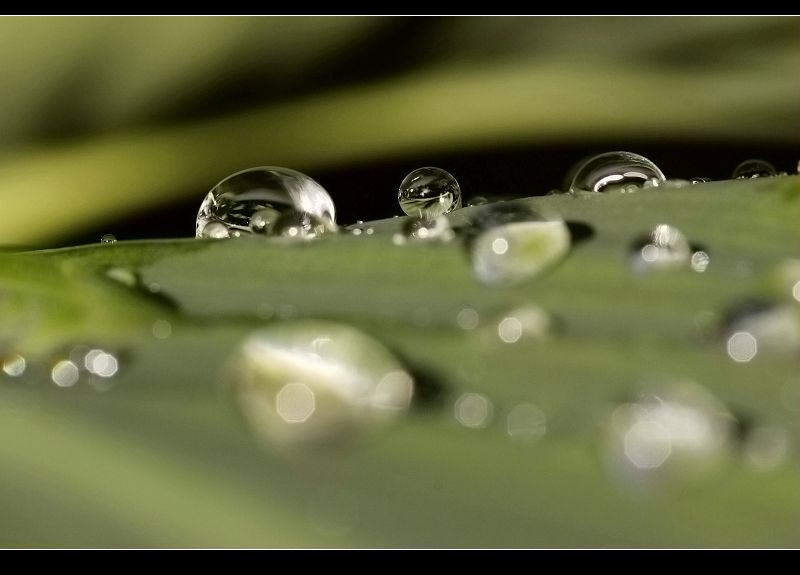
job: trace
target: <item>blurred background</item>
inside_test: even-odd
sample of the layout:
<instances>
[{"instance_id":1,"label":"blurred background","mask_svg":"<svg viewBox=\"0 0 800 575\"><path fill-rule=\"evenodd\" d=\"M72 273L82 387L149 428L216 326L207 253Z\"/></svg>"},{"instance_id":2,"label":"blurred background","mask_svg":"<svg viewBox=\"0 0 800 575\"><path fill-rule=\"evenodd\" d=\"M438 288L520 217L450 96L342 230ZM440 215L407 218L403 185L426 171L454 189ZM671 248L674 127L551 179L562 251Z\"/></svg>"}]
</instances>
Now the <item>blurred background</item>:
<instances>
[{"instance_id":1,"label":"blurred background","mask_svg":"<svg viewBox=\"0 0 800 575\"><path fill-rule=\"evenodd\" d=\"M196 211L207 190L228 174L255 165L281 165L305 171L327 188L336 202L340 224L398 214L396 188L407 172L422 165L439 165L458 177L465 196L534 196L559 187L573 163L589 153L625 148L649 156L670 177L728 178L736 164L749 157L763 157L785 171L795 172L800 154L800 19L787 17L709 18L421 18L288 18L4 18L0 19L0 194L0 244L45 247L98 241L105 232L122 239L193 236Z\"/></svg>"}]
</instances>

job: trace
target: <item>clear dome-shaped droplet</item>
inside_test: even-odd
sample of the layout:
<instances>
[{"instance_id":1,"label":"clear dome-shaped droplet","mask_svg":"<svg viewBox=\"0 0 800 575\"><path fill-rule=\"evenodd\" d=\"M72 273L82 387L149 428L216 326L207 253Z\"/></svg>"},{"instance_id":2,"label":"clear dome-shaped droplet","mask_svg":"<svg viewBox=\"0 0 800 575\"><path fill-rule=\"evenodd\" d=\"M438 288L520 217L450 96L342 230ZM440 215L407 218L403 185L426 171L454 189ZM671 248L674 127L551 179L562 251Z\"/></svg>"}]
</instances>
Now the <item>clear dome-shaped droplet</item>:
<instances>
[{"instance_id":1,"label":"clear dome-shaped droplet","mask_svg":"<svg viewBox=\"0 0 800 575\"><path fill-rule=\"evenodd\" d=\"M296 321L258 330L247 337L231 360L232 391L249 425L257 435L278 447L329 444L342 439L356 431L392 419L408 410L414 390L413 380L396 357L379 342L354 328L336 323L317 321Z\"/></svg>"},{"instance_id":2,"label":"clear dome-shaped droplet","mask_svg":"<svg viewBox=\"0 0 800 575\"><path fill-rule=\"evenodd\" d=\"M273 210L279 214L290 212L304 212L324 221L335 223L335 208L331 198L324 188L311 178L294 170L278 167L257 167L238 172L222 180L208 193L199 210L196 222L196 237L227 237L215 232L214 236L203 232L211 223L220 223L229 229L229 236L235 236L241 233L270 233L270 220L273 224L277 218L268 217L269 213L262 210ZM251 219L260 213L252 227Z\"/></svg>"},{"instance_id":3,"label":"clear dome-shaped droplet","mask_svg":"<svg viewBox=\"0 0 800 575\"><path fill-rule=\"evenodd\" d=\"M546 220L540 215L525 207L511 203L499 203L482 211L474 220L469 243L473 269L478 280L487 284L513 284L533 278L561 261L568 254L571 243L570 231L561 219Z\"/></svg>"},{"instance_id":4,"label":"clear dome-shaped droplet","mask_svg":"<svg viewBox=\"0 0 800 575\"><path fill-rule=\"evenodd\" d=\"M689 180L691 184L696 184L707 183L713 181L709 178L705 177L694 177Z\"/></svg>"},{"instance_id":5,"label":"clear dome-shaped droplet","mask_svg":"<svg viewBox=\"0 0 800 575\"><path fill-rule=\"evenodd\" d=\"M101 237L101 243L105 244L109 244L116 243L117 239L116 238L113 234L106 234Z\"/></svg>"},{"instance_id":6,"label":"clear dome-shaped droplet","mask_svg":"<svg viewBox=\"0 0 800 575\"><path fill-rule=\"evenodd\" d=\"M665 181L665 176L653 162L642 156L631 152L618 151L601 154L593 157L586 161L577 169L570 185L570 192L595 192L606 191L610 187L622 186L628 184L634 184L642 186L646 183L651 187L657 187L659 183Z\"/></svg>"},{"instance_id":7,"label":"clear dome-shaped droplet","mask_svg":"<svg viewBox=\"0 0 800 575\"><path fill-rule=\"evenodd\" d=\"M685 267L692 264L692 249L687 239L677 228L664 224L659 224L647 235L635 241L631 247L630 264L633 270L638 272L659 269Z\"/></svg>"},{"instance_id":8,"label":"clear dome-shaped droplet","mask_svg":"<svg viewBox=\"0 0 800 575\"><path fill-rule=\"evenodd\" d=\"M433 218L461 207L461 191L458 183L452 175L443 169L432 167L423 167L413 171L404 178L399 189L398 199L401 208L407 215L428 218Z\"/></svg>"},{"instance_id":9,"label":"clear dome-shaped droplet","mask_svg":"<svg viewBox=\"0 0 800 575\"><path fill-rule=\"evenodd\" d=\"M448 219L443 215L432 218L427 218L413 217L407 220L404 224L401 231L393 237L394 244L402 244L408 241L417 241L421 242L430 241L434 241L445 242L450 240L454 237L454 233Z\"/></svg>"},{"instance_id":10,"label":"clear dome-shaped droplet","mask_svg":"<svg viewBox=\"0 0 800 575\"><path fill-rule=\"evenodd\" d=\"M733 172L732 177L734 179L748 179L762 177L769 177L776 176L777 172L773 165L766 161L759 159L750 159L744 161L737 166Z\"/></svg>"}]
</instances>

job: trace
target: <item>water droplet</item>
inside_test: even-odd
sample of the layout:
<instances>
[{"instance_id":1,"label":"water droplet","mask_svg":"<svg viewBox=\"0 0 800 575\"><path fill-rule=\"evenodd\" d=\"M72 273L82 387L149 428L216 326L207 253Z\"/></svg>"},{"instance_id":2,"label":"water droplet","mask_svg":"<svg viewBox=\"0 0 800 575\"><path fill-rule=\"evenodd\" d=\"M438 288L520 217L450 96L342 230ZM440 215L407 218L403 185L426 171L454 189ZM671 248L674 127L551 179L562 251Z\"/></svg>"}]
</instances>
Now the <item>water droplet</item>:
<instances>
[{"instance_id":1,"label":"water droplet","mask_svg":"<svg viewBox=\"0 0 800 575\"><path fill-rule=\"evenodd\" d=\"M213 239L225 239L230 237L230 230L226 225L218 221L209 221L203 226L201 231L198 233L198 237Z\"/></svg>"},{"instance_id":2,"label":"water droplet","mask_svg":"<svg viewBox=\"0 0 800 575\"><path fill-rule=\"evenodd\" d=\"M132 269L118 266L112 266L107 269L105 273L111 279L129 287L138 287L140 280L136 272Z\"/></svg>"},{"instance_id":3,"label":"water droplet","mask_svg":"<svg viewBox=\"0 0 800 575\"><path fill-rule=\"evenodd\" d=\"M762 177L769 177L778 175L776 169L768 162L758 159L750 159L742 162L736 167L732 175L732 179L748 179Z\"/></svg>"},{"instance_id":4,"label":"water droplet","mask_svg":"<svg viewBox=\"0 0 800 575\"><path fill-rule=\"evenodd\" d=\"M2 369L5 374L11 377L20 377L26 372L27 363L24 357L18 354L11 354L3 359L2 364Z\"/></svg>"},{"instance_id":5,"label":"water droplet","mask_svg":"<svg viewBox=\"0 0 800 575\"><path fill-rule=\"evenodd\" d=\"M678 229L666 224L659 224L646 236L637 240L633 243L631 251L630 264L634 271L640 272L659 269L683 267L691 264L691 248L689 242Z\"/></svg>"},{"instance_id":6,"label":"water droplet","mask_svg":"<svg viewBox=\"0 0 800 575\"><path fill-rule=\"evenodd\" d=\"M758 471L769 471L778 467L787 460L788 452L788 435L786 431L780 428L772 426L760 426L751 430L746 436L743 447L747 462Z\"/></svg>"},{"instance_id":7,"label":"water droplet","mask_svg":"<svg viewBox=\"0 0 800 575\"><path fill-rule=\"evenodd\" d=\"M480 206L485 205L489 203L489 201L486 197L482 196L474 196L467 202L467 206L470 207Z\"/></svg>"},{"instance_id":8,"label":"water droplet","mask_svg":"<svg viewBox=\"0 0 800 575\"><path fill-rule=\"evenodd\" d=\"M610 186L620 186L628 184L644 185L647 181L653 185L657 185L665 180L665 176L653 162L642 156L631 152L617 151L597 155L584 162L576 172L570 187L570 192L596 192L605 191Z\"/></svg>"},{"instance_id":9,"label":"water droplet","mask_svg":"<svg viewBox=\"0 0 800 575\"><path fill-rule=\"evenodd\" d=\"M51 371L51 379L58 387L72 387L77 383L80 375L80 371L77 365L71 361L67 360L61 360L54 365Z\"/></svg>"},{"instance_id":10,"label":"water droplet","mask_svg":"<svg viewBox=\"0 0 800 575\"><path fill-rule=\"evenodd\" d=\"M469 428L484 428L490 423L493 413L493 404L486 396L478 393L465 393L458 398L454 406L454 414L457 421L462 425Z\"/></svg>"},{"instance_id":11,"label":"water droplet","mask_svg":"<svg viewBox=\"0 0 800 575\"><path fill-rule=\"evenodd\" d=\"M167 320L163 319L158 319L153 322L151 327L151 331L153 336L157 339L168 339L171 335L172 331L172 327L171 323Z\"/></svg>"},{"instance_id":12,"label":"water droplet","mask_svg":"<svg viewBox=\"0 0 800 575\"><path fill-rule=\"evenodd\" d=\"M511 344L517 342L524 337L536 340L542 340L547 338L551 332L553 322L551 317L545 310L533 305L527 305L503 314L497 325L497 334L501 341Z\"/></svg>"},{"instance_id":13,"label":"water droplet","mask_svg":"<svg viewBox=\"0 0 800 575\"><path fill-rule=\"evenodd\" d=\"M408 410L413 391L413 381L398 360L378 342L353 328L328 322L297 321L277 325L254 332L242 344L231 363L234 395L250 427L260 436L278 446L315 445L334 442L363 427L392 418Z\"/></svg>"},{"instance_id":14,"label":"water droplet","mask_svg":"<svg viewBox=\"0 0 800 575\"><path fill-rule=\"evenodd\" d=\"M566 256L569 251L571 240L569 229L563 221L556 219L546 221L540 216L528 210L508 205L499 204L496 208L486 210L475 220L475 236L469 239L473 269L476 276L481 282L488 284L515 284L533 278L557 264Z\"/></svg>"},{"instance_id":15,"label":"water droplet","mask_svg":"<svg viewBox=\"0 0 800 575\"><path fill-rule=\"evenodd\" d=\"M467 307L462 309L457 313L456 320L457 325L462 329L467 330L473 330L479 325L479 314L475 309Z\"/></svg>"},{"instance_id":16,"label":"water droplet","mask_svg":"<svg viewBox=\"0 0 800 575\"><path fill-rule=\"evenodd\" d=\"M707 183L712 181L711 178L703 177L694 177L689 180L692 185L696 184Z\"/></svg>"},{"instance_id":17,"label":"water droplet","mask_svg":"<svg viewBox=\"0 0 800 575\"><path fill-rule=\"evenodd\" d=\"M728 356L737 363L748 363L763 353L770 355L781 355L790 357L800 351L800 318L791 305L776 305L756 300L748 300L726 311L722 329L723 339Z\"/></svg>"},{"instance_id":18,"label":"water droplet","mask_svg":"<svg viewBox=\"0 0 800 575\"><path fill-rule=\"evenodd\" d=\"M100 242L104 244L109 244L116 243L117 240L115 236L111 234L106 234L101 237L101 238Z\"/></svg>"},{"instance_id":19,"label":"water droplet","mask_svg":"<svg viewBox=\"0 0 800 575\"><path fill-rule=\"evenodd\" d=\"M330 232L335 230L334 225L329 221L317 217L309 213L293 211L289 211L282 214L273 224L273 235L293 239L301 239L306 240L316 238L325 233Z\"/></svg>"},{"instance_id":20,"label":"water droplet","mask_svg":"<svg viewBox=\"0 0 800 575\"><path fill-rule=\"evenodd\" d=\"M720 402L700 386L689 382L670 385L642 395L637 402L622 404L613 412L610 429L610 453L615 472L634 479L662 479L700 477L719 467L731 452L733 443L735 420Z\"/></svg>"},{"instance_id":21,"label":"water droplet","mask_svg":"<svg viewBox=\"0 0 800 575\"><path fill-rule=\"evenodd\" d=\"M692 253L690 263L691 267L695 272L702 273L706 271L710 262L710 258L707 252L702 250L699 250Z\"/></svg>"},{"instance_id":22,"label":"water droplet","mask_svg":"<svg viewBox=\"0 0 800 575\"><path fill-rule=\"evenodd\" d=\"M406 176L400 185L398 199L401 208L407 215L432 219L461 207L461 191L458 183L454 177L446 171L435 167L423 167L413 171Z\"/></svg>"},{"instance_id":23,"label":"water droplet","mask_svg":"<svg viewBox=\"0 0 800 575\"><path fill-rule=\"evenodd\" d=\"M430 219L418 217L412 217L406 220L401 231L393 236L393 242L398 245L402 245L408 241L425 242L446 242L451 240L455 235L447 218L443 214Z\"/></svg>"},{"instance_id":24,"label":"water droplet","mask_svg":"<svg viewBox=\"0 0 800 575\"><path fill-rule=\"evenodd\" d=\"M271 226L277 226L277 214L292 212L306 213L319 220L333 224L335 220L335 208L332 200L324 188L311 178L294 170L278 167L257 167L238 172L219 182L206 196L199 210L196 223L196 237L220 238L243 233L271 233ZM218 223L230 231L224 236L216 224L210 231L206 228Z\"/></svg>"},{"instance_id":25,"label":"water droplet","mask_svg":"<svg viewBox=\"0 0 800 575\"><path fill-rule=\"evenodd\" d=\"M540 408L533 404L529 403L523 403L515 406L511 409L506 418L506 427L508 435L512 440L520 442L535 442L542 438L546 432L546 417L544 412Z\"/></svg>"}]
</instances>

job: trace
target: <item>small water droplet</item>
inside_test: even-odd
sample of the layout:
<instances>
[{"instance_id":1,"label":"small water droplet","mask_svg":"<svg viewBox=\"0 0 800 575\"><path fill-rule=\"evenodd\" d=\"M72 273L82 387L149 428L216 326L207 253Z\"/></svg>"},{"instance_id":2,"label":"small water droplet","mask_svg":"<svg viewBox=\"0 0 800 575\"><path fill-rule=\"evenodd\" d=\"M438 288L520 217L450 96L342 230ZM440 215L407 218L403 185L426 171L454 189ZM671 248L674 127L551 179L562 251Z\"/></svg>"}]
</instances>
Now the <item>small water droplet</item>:
<instances>
[{"instance_id":1,"label":"small water droplet","mask_svg":"<svg viewBox=\"0 0 800 575\"><path fill-rule=\"evenodd\" d=\"M278 167L257 167L238 172L222 180L208 193L201 205L196 222L196 237L221 238L243 233L272 233L271 228L277 224L277 215L292 212L306 213L315 218L331 224L335 223L335 208L332 200L324 188L311 178L294 170ZM223 235L219 225L227 228L229 234ZM213 225L212 230L206 229Z\"/></svg>"},{"instance_id":2,"label":"small water droplet","mask_svg":"<svg viewBox=\"0 0 800 575\"><path fill-rule=\"evenodd\" d=\"M469 428L485 428L491 421L493 414L493 404L485 395L477 393L464 393L456 401L454 407L454 415L457 421L462 425Z\"/></svg>"},{"instance_id":3,"label":"small water droplet","mask_svg":"<svg viewBox=\"0 0 800 575\"><path fill-rule=\"evenodd\" d=\"M634 403L626 403L619 406L612 415L610 429L610 456L615 472L632 479L668 479L701 477L720 467L732 451L735 421L731 414L714 396L698 385L690 382L679 382L644 394Z\"/></svg>"},{"instance_id":4,"label":"small water droplet","mask_svg":"<svg viewBox=\"0 0 800 575\"><path fill-rule=\"evenodd\" d=\"M253 332L242 344L231 363L233 393L250 427L261 437L278 446L332 444L358 429L392 418L409 408L414 386L412 379L397 359L378 342L353 328L328 322L298 321L279 324Z\"/></svg>"},{"instance_id":5,"label":"small water droplet","mask_svg":"<svg viewBox=\"0 0 800 575\"><path fill-rule=\"evenodd\" d=\"M546 414L537 406L530 403L522 403L513 407L508 414L506 420L506 425L507 433L512 440L523 443L528 443L537 441L545 435L546 431Z\"/></svg>"},{"instance_id":6,"label":"small water droplet","mask_svg":"<svg viewBox=\"0 0 800 575\"><path fill-rule=\"evenodd\" d=\"M204 224L201 231L199 232L198 237L210 239L225 239L230 237L230 230L226 225L219 221L209 221Z\"/></svg>"},{"instance_id":7,"label":"small water droplet","mask_svg":"<svg viewBox=\"0 0 800 575\"><path fill-rule=\"evenodd\" d=\"M691 264L691 248L687 239L677 228L664 224L659 224L646 236L636 240L633 244L631 249L630 264L632 269L637 272L641 272L660 269L684 267ZM699 260L703 256L698 256Z\"/></svg>"},{"instance_id":8,"label":"small water droplet","mask_svg":"<svg viewBox=\"0 0 800 575\"><path fill-rule=\"evenodd\" d=\"M140 280L136 272L132 269L119 266L110 266L105 273L109 278L131 288L136 287L140 284Z\"/></svg>"},{"instance_id":9,"label":"small water droplet","mask_svg":"<svg viewBox=\"0 0 800 575\"><path fill-rule=\"evenodd\" d=\"M722 337L728 356L737 363L748 363L763 353L769 355L780 355L790 357L800 351L800 318L791 305L776 305L757 300L747 300L726 311L722 326Z\"/></svg>"},{"instance_id":10,"label":"small water droplet","mask_svg":"<svg viewBox=\"0 0 800 575\"><path fill-rule=\"evenodd\" d=\"M759 471L769 471L775 469L785 462L788 456L788 433L782 428L771 426L759 426L751 430L746 436L743 447L746 460L753 468Z\"/></svg>"},{"instance_id":11,"label":"small water droplet","mask_svg":"<svg viewBox=\"0 0 800 575\"><path fill-rule=\"evenodd\" d=\"M620 186L628 184L644 185L647 181L652 186L656 186L665 180L665 176L653 162L643 156L630 152L617 151L601 154L593 157L584 162L577 170L570 186L570 192L594 192L607 191L608 186Z\"/></svg>"},{"instance_id":12,"label":"small water droplet","mask_svg":"<svg viewBox=\"0 0 800 575\"><path fill-rule=\"evenodd\" d=\"M776 169L768 162L758 159L750 159L744 161L737 166L733 172L732 177L734 179L748 179L762 177L769 177L778 175Z\"/></svg>"},{"instance_id":13,"label":"small water droplet","mask_svg":"<svg viewBox=\"0 0 800 575\"><path fill-rule=\"evenodd\" d=\"M706 271L710 262L710 258L707 252L702 250L699 250L692 253L690 263L691 267L695 272L702 273Z\"/></svg>"},{"instance_id":14,"label":"small water droplet","mask_svg":"<svg viewBox=\"0 0 800 575\"><path fill-rule=\"evenodd\" d=\"M101 238L100 242L104 244L109 244L116 243L117 240L115 236L111 234L106 234L101 237Z\"/></svg>"},{"instance_id":15,"label":"small water droplet","mask_svg":"<svg viewBox=\"0 0 800 575\"><path fill-rule=\"evenodd\" d=\"M26 359L22 355L16 354L11 354L3 359L2 364L2 369L4 373L10 377L20 377L25 373L27 365Z\"/></svg>"},{"instance_id":16,"label":"small water droplet","mask_svg":"<svg viewBox=\"0 0 800 575\"><path fill-rule=\"evenodd\" d=\"M485 205L489 203L489 201L486 197L482 196L473 196L467 203L468 207L480 206Z\"/></svg>"},{"instance_id":17,"label":"small water droplet","mask_svg":"<svg viewBox=\"0 0 800 575\"><path fill-rule=\"evenodd\" d=\"M80 374L80 370L76 364L69 360L63 360L56 362L51 371L51 380L59 387L65 388L74 386L78 381Z\"/></svg>"},{"instance_id":18,"label":"small water droplet","mask_svg":"<svg viewBox=\"0 0 800 575\"><path fill-rule=\"evenodd\" d=\"M162 340L167 339L171 336L172 332L172 327L171 323L167 320L163 319L158 319L153 322L151 327L151 331L153 336L157 339L161 339Z\"/></svg>"},{"instance_id":19,"label":"small water droplet","mask_svg":"<svg viewBox=\"0 0 800 575\"><path fill-rule=\"evenodd\" d=\"M400 185L398 199L401 208L406 215L432 219L461 207L461 192L459 184L453 176L445 170L434 167L423 167L413 171L406 176Z\"/></svg>"},{"instance_id":20,"label":"small water droplet","mask_svg":"<svg viewBox=\"0 0 800 575\"><path fill-rule=\"evenodd\" d=\"M694 177L689 180L692 185L696 184L707 183L712 181L711 178L703 177Z\"/></svg>"},{"instance_id":21,"label":"small water droplet","mask_svg":"<svg viewBox=\"0 0 800 575\"><path fill-rule=\"evenodd\" d=\"M249 223L249 228L251 232L259 234L271 235L273 226L280 216L280 212L272 207L267 207L258 210L250 216Z\"/></svg>"},{"instance_id":22,"label":"small water droplet","mask_svg":"<svg viewBox=\"0 0 800 575\"><path fill-rule=\"evenodd\" d=\"M402 228L402 231L393 236L393 242L397 245L402 245L408 241L419 242L446 242L452 240L455 235L447 218L443 214L430 219L426 218L414 217L407 219Z\"/></svg>"},{"instance_id":23,"label":"small water droplet","mask_svg":"<svg viewBox=\"0 0 800 575\"><path fill-rule=\"evenodd\" d=\"M488 284L512 284L531 279L549 269L561 261L569 251L571 240L570 232L566 224L559 219L545 220L539 215L529 210L509 205L498 204L495 208L485 210L474 222L473 237L468 238L474 273L481 282Z\"/></svg>"}]
</instances>

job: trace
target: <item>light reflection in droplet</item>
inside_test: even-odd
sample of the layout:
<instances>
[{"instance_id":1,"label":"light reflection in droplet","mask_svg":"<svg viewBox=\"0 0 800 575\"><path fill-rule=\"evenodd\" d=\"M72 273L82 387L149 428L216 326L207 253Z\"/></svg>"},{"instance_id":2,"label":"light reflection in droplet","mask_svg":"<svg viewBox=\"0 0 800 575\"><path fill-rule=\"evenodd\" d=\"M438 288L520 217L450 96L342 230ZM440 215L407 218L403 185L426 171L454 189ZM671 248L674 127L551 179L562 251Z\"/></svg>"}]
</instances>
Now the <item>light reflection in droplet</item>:
<instances>
[{"instance_id":1,"label":"light reflection in droplet","mask_svg":"<svg viewBox=\"0 0 800 575\"><path fill-rule=\"evenodd\" d=\"M315 398L314 392L306 385L302 383L289 383L282 387L276 396L276 413L288 423L300 423L304 422L310 418L316 409Z\"/></svg>"},{"instance_id":2,"label":"light reflection in droplet","mask_svg":"<svg viewBox=\"0 0 800 575\"><path fill-rule=\"evenodd\" d=\"M103 378L109 378L115 376L119 368L119 364L117 358L112 354L100 349L92 349L86 355L84 359L84 365L86 370L93 375L96 375Z\"/></svg>"},{"instance_id":3,"label":"light reflection in droplet","mask_svg":"<svg viewBox=\"0 0 800 575\"><path fill-rule=\"evenodd\" d=\"M499 323L497 329L499 338L505 343L516 343L521 338L523 330L521 321L517 318L512 316L503 318Z\"/></svg>"},{"instance_id":4,"label":"light reflection in droplet","mask_svg":"<svg viewBox=\"0 0 800 575\"><path fill-rule=\"evenodd\" d=\"M507 240L504 238L497 238L492 241L491 248L494 253L498 255L504 255L508 250L509 245Z\"/></svg>"},{"instance_id":5,"label":"light reflection in droplet","mask_svg":"<svg viewBox=\"0 0 800 575\"><path fill-rule=\"evenodd\" d=\"M542 438L546 431L546 417L544 412L534 404L524 403L513 407L508 414L506 420L507 433L512 440L522 442L533 442Z\"/></svg>"},{"instance_id":6,"label":"light reflection in droplet","mask_svg":"<svg viewBox=\"0 0 800 575\"><path fill-rule=\"evenodd\" d=\"M748 435L744 444L744 453L749 464L758 471L767 471L777 468L786 460L788 453L788 434L781 428L769 426L762 426L754 428Z\"/></svg>"},{"instance_id":7,"label":"light reflection in droplet","mask_svg":"<svg viewBox=\"0 0 800 575\"><path fill-rule=\"evenodd\" d=\"M650 469L660 467L672 453L672 439L669 431L658 421L645 420L636 422L624 436L624 445L625 455L634 466L640 469Z\"/></svg>"},{"instance_id":8,"label":"light reflection in droplet","mask_svg":"<svg viewBox=\"0 0 800 575\"><path fill-rule=\"evenodd\" d=\"M13 354L3 359L2 365L2 369L5 374L11 377L19 377L23 375L26 369L27 365L25 358L18 354Z\"/></svg>"},{"instance_id":9,"label":"light reflection in droplet","mask_svg":"<svg viewBox=\"0 0 800 575\"><path fill-rule=\"evenodd\" d=\"M793 285L792 290L792 296L795 301L800 302L800 281L798 281Z\"/></svg>"},{"instance_id":10,"label":"light reflection in droplet","mask_svg":"<svg viewBox=\"0 0 800 575\"><path fill-rule=\"evenodd\" d=\"M454 410L455 419L462 425L471 428L481 428L485 427L490 423L493 413L493 406L491 401L484 395L477 393L465 393L459 397L455 403Z\"/></svg>"},{"instance_id":11,"label":"light reflection in droplet","mask_svg":"<svg viewBox=\"0 0 800 575\"><path fill-rule=\"evenodd\" d=\"M473 330L479 325L479 314L475 309L467 307L460 310L457 315L456 318L457 325L462 329L467 330Z\"/></svg>"},{"instance_id":12,"label":"light reflection in droplet","mask_svg":"<svg viewBox=\"0 0 800 575\"><path fill-rule=\"evenodd\" d=\"M736 362L743 363L749 362L758 354L758 342L754 336L750 333L745 331L739 331L732 334L727 341L727 352L730 358Z\"/></svg>"},{"instance_id":13,"label":"light reflection in droplet","mask_svg":"<svg viewBox=\"0 0 800 575\"><path fill-rule=\"evenodd\" d=\"M78 366L70 360L61 360L54 365L51 371L51 379L58 387L73 387L78 381L80 373Z\"/></svg>"},{"instance_id":14,"label":"light reflection in droplet","mask_svg":"<svg viewBox=\"0 0 800 575\"><path fill-rule=\"evenodd\" d=\"M151 331L153 336L157 339L166 339L170 337L172 333L172 327L171 323L167 320L163 319L158 319L153 322L151 327Z\"/></svg>"}]
</instances>

